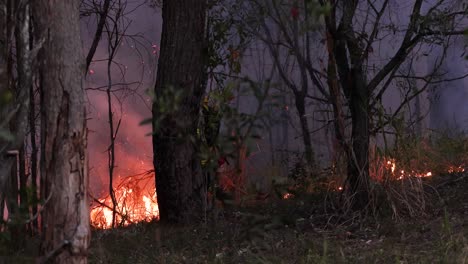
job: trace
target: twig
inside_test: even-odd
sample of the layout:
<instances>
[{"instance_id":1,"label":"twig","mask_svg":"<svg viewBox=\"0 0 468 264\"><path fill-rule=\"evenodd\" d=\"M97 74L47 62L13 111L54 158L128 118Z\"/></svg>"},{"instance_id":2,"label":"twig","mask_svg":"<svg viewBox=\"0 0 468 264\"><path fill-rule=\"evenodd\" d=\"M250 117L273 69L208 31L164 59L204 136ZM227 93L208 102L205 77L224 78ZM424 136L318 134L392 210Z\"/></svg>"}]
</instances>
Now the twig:
<instances>
[{"instance_id":1,"label":"twig","mask_svg":"<svg viewBox=\"0 0 468 264\"><path fill-rule=\"evenodd\" d=\"M95 202L101 206L106 208L110 210L113 210L113 208L109 206L104 203L100 202L98 199L94 197L90 194L88 194L93 200ZM115 213L121 216L123 220L127 221L129 224L133 224L133 222L127 216L116 210L115 209Z\"/></svg>"}]
</instances>

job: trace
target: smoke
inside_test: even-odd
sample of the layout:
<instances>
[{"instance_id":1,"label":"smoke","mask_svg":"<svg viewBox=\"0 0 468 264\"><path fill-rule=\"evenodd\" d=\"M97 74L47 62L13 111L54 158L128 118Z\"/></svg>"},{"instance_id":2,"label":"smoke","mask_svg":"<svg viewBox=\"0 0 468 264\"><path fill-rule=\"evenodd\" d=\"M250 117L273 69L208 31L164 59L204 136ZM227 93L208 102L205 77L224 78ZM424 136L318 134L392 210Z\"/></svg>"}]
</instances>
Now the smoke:
<instances>
[{"instance_id":1,"label":"smoke","mask_svg":"<svg viewBox=\"0 0 468 264\"><path fill-rule=\"evenodd\" d=\"M112 83L119 84L112 86L112 109L115 129L120 119L120 124L115 143L115 154L116 158L114 176L116 184L124 177L136 174L153 169L152 160L152 145L150 136L151 126L147 125L139 125L143 120L151 117L151 102L146 93L148 89L153 89L158 53L159 41L161 30L161 21L160 13L146 5L144 0L143 1L128 2L125 12L125 23L128 27L113 63L111 73ZM88 104L88 125L89 133L88 142L90 173L90 193L97 198L107 192L109 175L109 162L108 149L110 145L110 139L107 95L105 90L108 83L107 70L107 35L104 33L89 70L86 83ZM96 21L92 18L82 21L82 36L85 52L90 45L96 28Z\"/></svg>"},{"instance_id":2,"label":"smoke","mask_svg":"<svg viewBox=\"0 0 468 264\"><path fill-rule=\"evenodd\" d=\"M150 126L141 126L139 122L151 116L150 107L151 103L145 93L149 89L153 89L162 21L160 12L145 4L143 0L128 3L126 15L129 26L126 32L127 37L120 47L116 60L120 65L114 65L112 73L114 82L139 83L126 86L122 85L113 87L114 90L123 89L113 96L113 108L115 125L121 117L121 124L116 141L116 178L135 174L152 169L152 148L151 137L146 135L151 131ZM90 130L89 139L90 165L91 169L90 182L91 192L96 195L107 190L108 174L108 156L107 152L110 142L106 93L100 91L88 90L89 103L88 126ZM464 102L468 100L467 79L446 83L441 83L434 94L424 94L420 97L423 112L429 111L429 100L432 100L429 120L423 128L440 128L444 125L458 125L463 128L468 128L468 123L465 117L468 116L468 105ZM292 150L300 149L301 144L295 128L286 120L273 127L268 139L256 145L261 152L254 160L269 160L273 152L285 148ZM106 68L107 44L104 36L95 56L95 61L91 66L92 74L88 75L87 88L95 88L107 85ZM443 67L449 78L466 74L467 62L459 55L463 48L463 39L460 39L448 55L447 62ZM370 64L378 64L392 56L399 45L399 41L381 43L375 46ZM397 21L404 25L409 21L409 9L405 1L396 1L391 9L399 12L392 12L382 19L386 21ZM260 59L258 50L243 62L243 74L253 78L266 77L256 71L262 65L256 65L256 61ZM89 47L95 30L95 20L83 21L83 38L85 49ZM423 75L431 70L432 58L438 55L433 53L426 59L424 58L409 67L414 67L414 72ZM397 90L386 95L386 106L395 110L401 99ZM247 111L253 107L250 100L243 100L241 106ZM271 62L268 58L258 63L271 68ZM282 103L286 106L293 106L287 99ZM331 143L316 136L317 141ZM310 114L314 114L313 108L309 107ZM318 124L311 124L312 130ZM256 164L269 162L255 162ZM286 158L281 155L280 159Z\"/></svg>"},{"instance_id":3,"label":"smoke","mask_svg":"<svg viewBox=\"0 0 468 264\"><path fill-rule=\"evenodd\" d=\"M468 130L468 104L466 103L468 100L468 78L464 78L448 82L442 82L434 87L433 106L431 110L431 127L440 130L459 129L464 131ZM468 60L463 59L463 52L466 48L464 41L467 41L461 37L453 39L453 45L448 51L446 62L443 66L443 71L446 73L444 78L449 79L456 79L467 74L468 74Z\"/></svg>"}]
</instances>

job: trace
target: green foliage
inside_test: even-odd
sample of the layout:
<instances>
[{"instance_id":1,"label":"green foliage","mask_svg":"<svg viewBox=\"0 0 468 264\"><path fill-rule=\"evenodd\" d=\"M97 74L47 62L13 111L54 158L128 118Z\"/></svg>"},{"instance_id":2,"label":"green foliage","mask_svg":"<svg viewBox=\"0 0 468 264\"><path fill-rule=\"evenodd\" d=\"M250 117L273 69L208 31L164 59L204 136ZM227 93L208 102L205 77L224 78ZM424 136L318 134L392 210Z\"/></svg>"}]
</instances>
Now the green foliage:
<instances>
[{"instance_id":1,"label":"green foliage","mask_svg":"<svg viewBox=\"0 0 468 264\"><path fill-rule=\"evenodd\" d=\"M441 226L441 234L440 238L438 242L438 247L439 255L438 253L439 263L454 263L454 259L458 263L465 263L466 260L468 260L468 245L465 239L462 234L458 234L453 230L453 226L451 222L450 215L446 208L444 208L444 213Z\"/></svg>"},{"instance_id":2,"label":"green foliage","mask_svg":"<svg viewBox=\"0 0 468 264\"><path fill-rule=\"evenodd\" d=\"M247 158L250 152L256 145L256 140L261 138L261 134L269 124L270 116L268 112L264 110L268 96L269 84L261 83L257 83L247 79L235 82L231 82L221 89L217 89L208 93L203 104L201 112L203 117L199 129L199 155L204 167L208 171L213 172L219 167L218 161L221 157L236 160L242 148L247 147ZM252 96L252 93L257 103L257 108L253 113L243 112L232 102L235 94L238 98L244 96Z\"/></svg>"},{"instance_id":3,"label":"green foliage","mask_svg":"<svg viewBox=\"0 0 468 264\"><path fill-rule=\"evenodd\" d=\"M210 77L214 78L217 84L222 84L226 79L226 75L222 74L218 74L215 70L226 69L232 73L237 74L241 73L241 60L243 51L248 44L250 39L248 34L234 19L232 14L233 10L238 10L237 7L236 2L221 0L215 0L209 2L208 41L208 45L207 52L208 56L207 65L207 72L210 73Z\"/></svg>"}]
</instances>

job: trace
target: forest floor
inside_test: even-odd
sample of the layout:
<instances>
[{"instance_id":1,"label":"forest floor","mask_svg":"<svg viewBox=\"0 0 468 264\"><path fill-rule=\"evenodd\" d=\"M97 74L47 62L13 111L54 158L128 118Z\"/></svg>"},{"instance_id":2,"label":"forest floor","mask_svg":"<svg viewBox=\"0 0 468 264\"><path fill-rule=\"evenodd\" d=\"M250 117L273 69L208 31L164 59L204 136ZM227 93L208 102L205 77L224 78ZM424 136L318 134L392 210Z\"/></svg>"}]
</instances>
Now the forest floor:
<instances>
[{"instance_id":1,"label":"forest floor","mask_svg":"<svg viewBox=\"0 0 468 264\"><path fill-rule=\"evenodd\" d=\"M360 219L324 211L324 198L310 195L298 196L292 199L271 201L265 204L226 209L219 214L216 221L185 227L171 227L156 223L146 223L113 230L97 230L93 232L91 246L90 263L468 263L468 183L468 173L439 176L424 179L429 194L425 200L427 210L425 214L415 218L403 217L397 219L390 213L385 217Z\"/></svg>"}]
</instances>

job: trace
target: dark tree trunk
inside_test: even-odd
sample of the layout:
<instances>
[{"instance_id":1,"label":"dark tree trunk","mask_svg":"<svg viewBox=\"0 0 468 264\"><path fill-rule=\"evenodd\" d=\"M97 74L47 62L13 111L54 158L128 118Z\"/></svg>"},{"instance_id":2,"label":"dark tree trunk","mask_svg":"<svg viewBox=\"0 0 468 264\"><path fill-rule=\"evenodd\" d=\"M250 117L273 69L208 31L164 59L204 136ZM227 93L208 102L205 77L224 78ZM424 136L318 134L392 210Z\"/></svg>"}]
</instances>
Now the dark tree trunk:
<instances>
[{"instance_id":1,"label":"dark tree trunk","mask_svg":"<svg viewBox=\"0 0 468 264\"><path fill-rule=\"evenodd\" d=\"M25 146L21 146L19 154L19 167L18 165L19 171L18 175L19 177L19 207L18 214L20 218L20 222L18 224L18 229L19 235L17 238L17 245L22 248L24 246L24 242L27 234L27 229L28 225L24 220L29 218L27 203L27 195L26 184L27 180L26 167L26 157Z\"/></svg>"},{"instance_id":2,"label":"dark tree trunk","mask_svg":"<svg viewBox=\"0 0 468 264\"><path fill-rule=\"evenodd\" d=\"M37 175L38 163L38 155L37 157L38 150L36 142L36 128L35 117L36 119L35 102L34 87L32 84L30 87L30 103L29 124L30 130L31 152L30 162L31 166L30 170L31 180L31 190L32 188L31 196L32 196L30 200L31 202L30 206L32 207L32 216L34 219L31 224L31 234L33 235L37 233L39 228L38 221L38 217L36 216L38 212L38 200L39 202L38 195Z\"/></svg>"},{"instance_id":3,"label":"dark tree trunk","mask_svg":"<svg viewBox=\"0 0 468 264\"><path fill-rule=\"evenodd\" d=\"M331 32L327 29L326 35L328 55L327 76L328 74L327 82L330 92L330 97L333 110L334 120L334 126L335 138L337 142L334 155L334 162L337 162L338 157L342 151L346 151L347 147L345 139L345 123L343 109L343 103L342 97L339 86L339 81L336 64L337 65L334 53L335 43Z\"/></svg>"},{"instance_id":4,"label":"dark tree trunk","mask_svg":"<svg viewBox=\"0 0 468 264\"><path fill-rule=\"evenodd\" d=\"M343 1L343 6L342 15L338 26L337 21L338 8L335 5L330 13L325 19L327 31L327 49L329 54L328 77L328 83L333 106L335 121L335 131L337 140L347 155L348 179L350 190L352 208L359 211L365 209L369 203L370 199L369 156L369 124L370 120L369 109L370 96L363 64L362 52L359 46L354 32L352 26L353 19L358 1ZM341 103L341 92L337 89L339 84L347 101L351 116L352 128L350 142L345 139L346 135L343 110Z\"/></svg>"},{"instance_id":5,"label":"dark tree trunk","mask_svg":"<svg viewBox=\"0 0 468 264\"><path fill-rule=\"evenodd\" d=\"M27 184L26 163L26 157L25 148L26 147L22 146L19 153L19 187L20 209L23 215L24 211L25 213L25 208L27 208L27 189L26 191Z\"/></svg>"},{"instance_id":6,"label":"dark tree trunk","mask_svg":"<svg viewBox=\"0 0 468 264\"><path fill-rule=\"evenodd\" d=\"M18 196L21 187L18 186L18 180L24 180L25 176L23 143L27 130L28 123L27 122L29 102L29 86L32 82L31 65L31 54L29 48L29 24L29 3L20 6L18 2L6 1L1 1L0 6L3 17L0 25L2 32L2 36L0 40L2 43L2 55L0 61L6 60L6 80L0 80L2 86L6 84L5 90L0 85L0 96L5 96L4 92L8 90L12 94L14 99L8 107L4 105L0 105L0 124L5 125L5 121L10 121L10 125L9 132L14 138L8 141L0 138L0 159L1 203L6 198L9 222L9 230L12 236L12 240L10 244L12 250L17 250L22 248L24 240L24 221L26 217L20 210ZM14 53L16 56L16 73L13 73L14 67L13 59ZM7 185L4 185L5 174L10 176ZM3 35L6 28L6 36ZM17 41L13 46L14 39ZM12 81L15 76L16 82ZM18 161L20 166L18 171ZM4 71L1 67L0 71Z\"/></svg>"},{"instance_id":7,"label":"dark tree trunk","mask_svg":"<svg viewBox=\"0 0 468 264\"><path fill-rule=\"evenodd\" d=\"M8 226L9 232L12 237L11 242L9 246L12 251L15 252L20 249L21 243L21 239L19 223L20 219L19 217L18 198L18 162L17 164L19 153L15 153L13 165L10 169L10 176L8 184L7 199L7 203L8 217L9 221Z\"/></svg>"},{"instance_id":8,"label":"dark tree trunk","mask_svg":"<svg viewBox=\"0 0 468 264\"><path fill-rule=\"evenodd\" d=\"M352 206L357 210L365 209L369 202L369 179L369 124L369 94L365 81L363 71L360 69L351 69L350 78L351 85L349 106L351 114L352 124L352 147L348 152L348 174L351 191L353 195Z\"/></svg>"},{"instance_id":9,"label":"dark tree trunk","mask_svg":"<svg viewBox=\"0 0 468 264\"><path fill-rule=\"evenodd\" d=\"M157 104L153 104L153 121L162 116L163 120L157 124L153 124L154 130L153 140L154 156L154 163L156 174L156 187L161 220L173 223L182 223L190 221L196 221L201 218L206 207L206 183L202 174L200 163L197 157L197 148L195 144L200 105L201 99L204 93L205 59L205 23L207 7L206 0L164 0L163 5L163 24L161 46L161 56L159 61L155 93L157 98L161 98L170 90L182 92L182 99L176 110L170 113L162 113L160 108Z\"/></svg>"},{"instance_id":10,"label":"dark tree trunk","mask_svg":"<svg viewBox=\"0 0 468 264\"><path fill-rule=\"evenodd\" d=\"M103 32L109 11L110 7L110 0L104 0L102 10L100 10L99 16L99 20L97 25L96 32L94 36L93 41L86 57L86 72L87 74L90 65L95 54L103 33Z\"/></svg>"},{"instance_id":11,"label":"dark tree trunk","mask_svg":"<svg viewBox=\"0 0 468 264\"><path fill-rule=\"evenodd\" d=\"M312 147L311 137L310 135L308 122L306 114L305 103L305 95L304 95L300 93L296 93L295 96L295 101L296 109L297 109L300 120L301 129L302 131L305 154L305 159L309 167L314 165L314 155Z\"/></svg>"},{"instance_id":12,"label":"dark tree trunk","mask_svg":"<svg viewBox=\"0 0 468 264\"><path fill-rule=\"evenodd\" d=\"M49 1L33 1L36 34L36 39L44 38L45 42L39 52L39 62L41 97L41 159L40 164L44 187L42 196L45 200L43 215L42 242L41 249L43 256L43 261L48 261L52 263L86 263L90 235L89 222L89 205L87 199L87 186L88 182L87 153L86 149L87 139L83 84L85 65L80 36L79 17L79 1L47 0Z\"/></svg>"},{"instance_id":13,"label":"dark tree trunk","mask_svg":"<svg viewBox=\"0 0 468 264\"><path fill-rule=\"evenodd\" d=\"M4 188L6 179L15 163L17 154L10 153L18 153L23 144L24 138L27 131L29 107L29 87L32 82L32 77L31 66L32 62L31 53L29 47L29 3L19 7L17 2L6 1L6 7L4 3L0 3L2 10L0 13L5 13L0 25L7 29L2 28L2 36L0 40L2 43L0 47L5 50L0 51L0 63L5 60L7 67L0 66L0 74L5 74L4 80L0 80L0 97L8 90L14 95L14 100L9 107L0 105L0 125L4 122L5 118L14 114L14 118L9 120L14 124L9 131L15 138L10 141L6 141L0 138L0 188ZM12 41L9 37L14 35L16 39L17 85L15 88L12 80L13 74ZM2 86L6 84L5 88ZM6 191L2 189L0 191Z\"/></svg>"}]
</instances>

